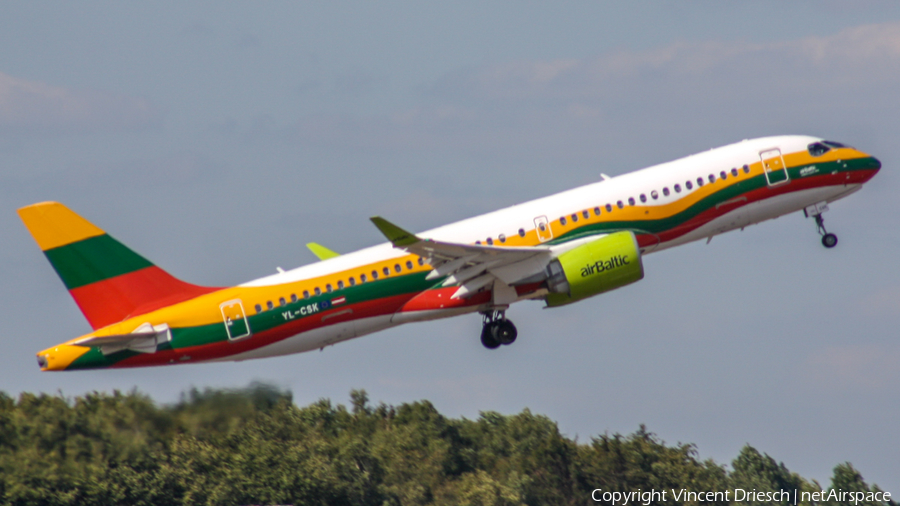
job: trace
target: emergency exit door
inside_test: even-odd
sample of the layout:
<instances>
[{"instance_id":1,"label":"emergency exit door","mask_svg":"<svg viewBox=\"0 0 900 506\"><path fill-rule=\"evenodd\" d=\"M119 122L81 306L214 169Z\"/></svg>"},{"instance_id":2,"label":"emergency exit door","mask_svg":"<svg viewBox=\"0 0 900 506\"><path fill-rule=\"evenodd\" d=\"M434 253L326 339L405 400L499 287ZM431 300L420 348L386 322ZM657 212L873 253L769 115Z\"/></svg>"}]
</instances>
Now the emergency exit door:
<instances>
[{"instance_id":1,"label":"emergency exit door","mask_svg":"<svg viewBox=\"0 0 900 506\"><path fill-rule=\"evenodd\" d=\"M250 335L250 329L241 300L236 299L220 304L220 309L225 327L229 340L235 340L244 338Z\"/></svg>"},{"instance_id":2,"label":"emergency exit door","mask_svg":"<svg viewBox=\"0 0 900 506\"><path fill-rule=\"evenodd\" d=\"M762 163L767 183L770 187L788 182L789 178L781 152L779 148L775 148L760 152L761 163Z\"/></svg>"}]
</instances>

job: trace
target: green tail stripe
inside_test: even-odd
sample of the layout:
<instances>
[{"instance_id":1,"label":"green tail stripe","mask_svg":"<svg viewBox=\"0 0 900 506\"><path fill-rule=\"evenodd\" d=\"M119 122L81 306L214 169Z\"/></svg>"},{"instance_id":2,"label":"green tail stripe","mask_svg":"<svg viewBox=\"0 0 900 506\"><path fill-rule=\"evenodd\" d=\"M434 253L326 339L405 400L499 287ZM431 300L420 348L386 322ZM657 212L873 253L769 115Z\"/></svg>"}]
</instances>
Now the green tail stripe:
<instances>
[{"instance_id":1,"label":"green tail stripe","mask_svg":"<svg viewBox=\"0 0 900 506\"><path fill-rule=\"evenodd\" d=\"M139 255L108 235L105 234L44 251L46 256L69 290L152 266L151 262Z\"/></svg>"}]
</instances>

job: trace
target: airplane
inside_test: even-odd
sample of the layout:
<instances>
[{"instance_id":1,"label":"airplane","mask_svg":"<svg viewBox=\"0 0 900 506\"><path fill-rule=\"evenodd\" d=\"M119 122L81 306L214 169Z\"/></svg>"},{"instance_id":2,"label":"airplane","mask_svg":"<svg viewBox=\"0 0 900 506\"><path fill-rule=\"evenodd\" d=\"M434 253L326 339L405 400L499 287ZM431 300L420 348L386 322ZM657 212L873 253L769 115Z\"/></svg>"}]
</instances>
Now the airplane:
<instances>
[{"instance_id":1,"label":"airplane","mask_svg":"<svg viewBox=\"0 0 900 506\"><path fill-rule=\"evenodd\" d=\"M42 371L132 367L252 359L310 351L406 323L480 312L483 320L481 343L490 350L515 342L518 332L505 313L513 302L538 299L553 309L634 283L644 277L642 256L800 211L813 218L825 248L836 247L837 236L826 231L822 215L830 203L855 193L882 168L878 159L849 146L815 137L794 135L747 140L615 177L602 175L601 181L416 234L378 216L370 219L389 242L344 255L312 242L308 245L321 261L231 287L201 287L175 278L60 203L46 201L21 208L18 213L92 327L90 333L36 353Z\"/></svg>"}]
</instances>

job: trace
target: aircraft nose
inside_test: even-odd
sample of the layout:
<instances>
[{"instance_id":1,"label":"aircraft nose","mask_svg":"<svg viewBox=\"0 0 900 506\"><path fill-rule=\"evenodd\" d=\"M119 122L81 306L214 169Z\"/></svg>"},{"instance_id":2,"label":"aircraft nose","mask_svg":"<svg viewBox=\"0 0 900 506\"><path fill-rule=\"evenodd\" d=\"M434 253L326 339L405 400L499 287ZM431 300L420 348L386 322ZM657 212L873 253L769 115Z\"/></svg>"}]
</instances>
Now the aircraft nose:
<instances>
[{"instance_id":1,"label":"aircraft nose","mask_svg":"<svg viewBox=\"0 0 900 506\"><path fill-rule=\"evenodd\" d=\"M882 166L881 161L874 157L869 156L868 161L868 166L866 167L867 173L864 182L868 181L877 174L880 170Z\"/></svg>"}]
</instances>

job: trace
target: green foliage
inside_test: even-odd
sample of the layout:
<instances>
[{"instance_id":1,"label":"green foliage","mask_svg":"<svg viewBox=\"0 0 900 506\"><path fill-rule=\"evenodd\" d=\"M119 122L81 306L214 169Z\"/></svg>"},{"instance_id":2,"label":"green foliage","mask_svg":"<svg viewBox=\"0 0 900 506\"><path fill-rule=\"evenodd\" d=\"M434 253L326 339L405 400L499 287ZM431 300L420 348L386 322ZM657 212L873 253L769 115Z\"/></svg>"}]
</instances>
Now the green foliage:
<instances>
[{"instance_id":1,"label":"green foliage","mask_svg":"<svg viewBox=\"0 0 900 506\"><path fill-rule=\"evenodd\" d=\"M177 505L303 504L308 505L430 505L503 506L592 504L591 491L598 488L610 491L681 489L700 491L736 488L767 490L782 488L820 489L747 445L734 461L731 472L711 461L700 461L693 445L668 446L642 427L632 435L601 435L582 445L562 435L554 421L526 410L513 416L486 411L476 420L444 418L427 400L395 406L371 405L365 390L351 391L351 410L324 399L302 408L293 405L291 393L259 383L240 390L190 390L174 405L158 406L142 393L91 394L71 400L58 396L23 394L16 400L0 392L0 505L106 505L110 504ZM848 491L874 491L851 465L836 466L831 486ZM886 506L869 501L863 506Z\"/></svg>"},{"instance_id":2,"label":"green foliage","mask_svg":"<svg viewBox=\"0 0 900 506\"><path fill-rule=\"evenodd\" d=\"M667 446L641 425L637 432L626 437L617 434L612 436L604 435L593 439L590 445L579 447L582 468L579 474L583 489L590 487L613 491L626 492L637 490L653 490L686 489L694 491L722 491L727 489L727 476L724 468L709 460L700 463L694 446L681 444L671 447ZM680 503L669 496L665 504ZM664 504L660 500L652 504Z\"/></svg>"},{"instance_id":3,"label":"green foliage","mask_svg":"<svg viewBox=\"0 0 900 506\"><path fill-rule=\"evenodd\" d=\"M731 488L747 491L787 491L792 499L795 490L812 492L821 489L817 485L802 478L798 475L789 471L783 463L778 463L770 456L761 454L755 449L746 444L732 464L733 470L729 477ZM742 503L754 506L770 505L775 506L788 506L793 503L791 498L780 501L772 502L761 502L754 500L746 500Z\"/></svg>"}]
</instances>

